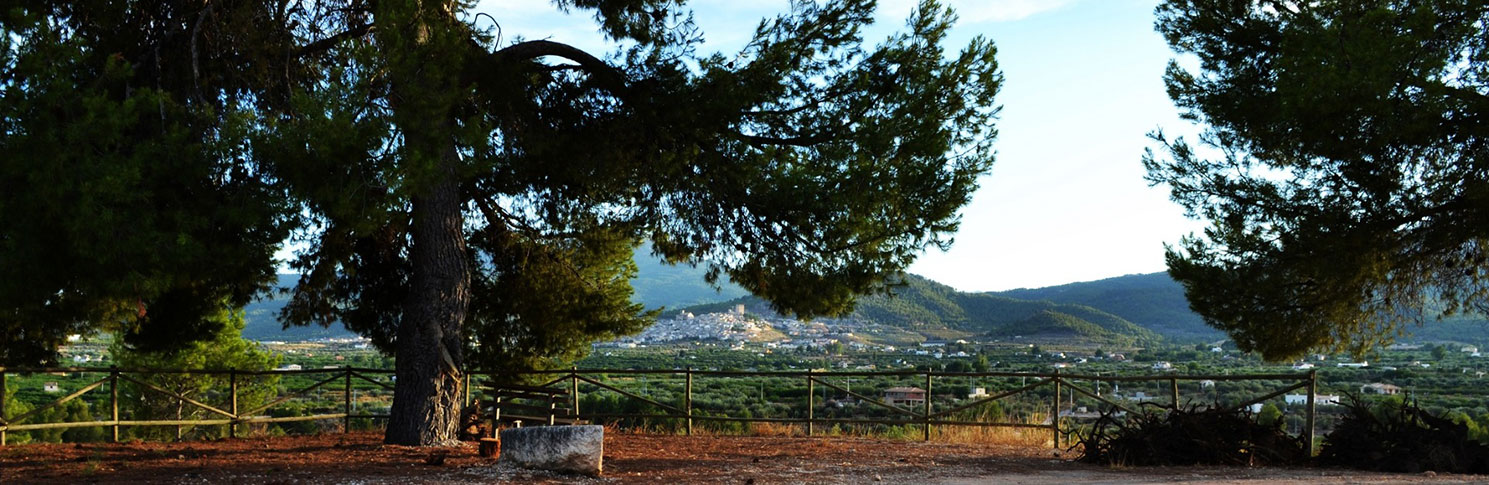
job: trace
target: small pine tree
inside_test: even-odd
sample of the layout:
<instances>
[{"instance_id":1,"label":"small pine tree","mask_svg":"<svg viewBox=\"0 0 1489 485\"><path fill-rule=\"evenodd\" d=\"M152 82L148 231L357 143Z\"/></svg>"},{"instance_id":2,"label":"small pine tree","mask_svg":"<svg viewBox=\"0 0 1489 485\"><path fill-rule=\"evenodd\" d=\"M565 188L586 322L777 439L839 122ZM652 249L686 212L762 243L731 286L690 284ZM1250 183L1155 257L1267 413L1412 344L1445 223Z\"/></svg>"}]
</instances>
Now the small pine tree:
<instances>
[{"instance_id":1,"label":"small pine tree","mask_svg":"<svg viewBox=\"0 0 1489 485\"><path fill-rule=\"evenodd\" d=\"M135 349L118 340L110 348L111 354L121 368L174 370L201 369L255 371L272 369L278 365L280 358L260 348L257 343L243 338L241 333L245 325L244 311L223 309L211 318L216 326L213 338L175 351L150 351ZM134 419L200 419L206 416L205 410L145 387L126 383L121 388L122 411ZM230 399L230 376L226 374L186 374L161 373L138 376L142 381L177 394L220 407ZM237 399L240 409L251 409L272 399L277 392L278 376L256 376L251 379L239 379ZM150 439L171 439L176 437L175 430L161 427L131 428L133 436ZM187 436L214 438L227 434L224 426L214 428L189 430Z\"/></svg>"}]
</instances>

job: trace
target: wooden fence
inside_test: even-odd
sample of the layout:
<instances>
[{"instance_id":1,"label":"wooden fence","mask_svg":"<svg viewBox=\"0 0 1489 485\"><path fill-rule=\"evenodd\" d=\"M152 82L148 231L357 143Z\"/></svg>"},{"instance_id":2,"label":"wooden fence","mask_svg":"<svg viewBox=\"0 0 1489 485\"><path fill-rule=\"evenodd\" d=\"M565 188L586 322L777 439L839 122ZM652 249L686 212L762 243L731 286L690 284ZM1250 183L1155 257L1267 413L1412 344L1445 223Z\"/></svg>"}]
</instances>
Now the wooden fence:
<instances>
[{"instance_id":1,"label":"wooden fence","mask_svg":"<svg viewBox=\"0 0 1489 485\"><path fill-rule=\"evenodd\" d=\"M110 428L111 441L118 441L120 428L127 426L200 426L287 422L329 419L342 419L344 430L349 430L352 418L386 418L387 415L352 413L351 390L353 380L364 381L391 392L392 387L367 375L392 374L390 370L341 367L328 369L249 371L228 369L197 369L185 370L163 369L69 368L0 369L0 390L5 389L7 375L43 373L54 374L100 374L105 376L63 397L16 416L8 416L5 393L0 392L0 446L5 446L8 433L31 430L100 427ZM138 386L142 391L158 394L201 409L217 417L213 419L148 419L120 420L120 381ZM229 385L226 410L145 382L144 376L155 374L188 374L228 376ZM329 374L329 376L308 386L292 390L252 409L239 410L239 381L244 377L282 375ZM47 410L59 406L105 386L107 390L109 419L81 422L21 423ZM343 385L343 412L303 416L269 417L260 413L338 381ZM229 426L230 437L236 432L236 426Z\"/></svg>"},{"instance_id":2,"label":"wooden fence","mask_svg":"<svg viewBox=\"0 0 1489 485\"><path fill-rule=\"evenodd\" d=\"M1159 382L1167 384L1169 399L1161 405L1166 408L1182 406L1179 382L1285 381L1283 386L1269 393L1229 405L1227 409L1239 409L1270 400L1300 389L1306 389L1305 423L1302 429L1305 442L1313 442L1316 417L1317 372L1281 374L1108 376L1055 372L970 372L966 373L907 371L851 372L744 372L736 371L571 369L507 374L503 377L544 376L549 378L543 386L567 386L575 419L583 420L612 419L675 419L683 421L685 433L692 434L694 420L736 422L801 424L810 436L819 424L920 425L923 440L929 440L934 426L999 427L1049 429L1054 447L1060 447L1062 434L1060 411L1064 397L1082 396L1122 412L1136 413L1129 403L1120 402L1079 384L1138 382ZM807 391L806 416L792 418L768 417L737 417L694 414L693 391L695 378L725 378L775 377L801 380ZM950 419L953 415L1049 387L1054 389L1048 405L1050 419L1043 423L969 421ZM943 409L934 409L933 398L935 378L1016 378L1035 381L1012 389L980 397ZM895 405L833 383L829 379L850 377L911 379L924 385L925 397L917 408ZM598 376L643 376L666 375L683 378L684 389L679 403L661 402L601 381ZM825 418L816 416L817 403L814 389L818 384L855 398L859 402L889 410L893 418ZM580 382L662 409L663 413L629 414L586 413L580 410Z\"/></svg>"},{"instance_id":3,"label":"wooden fence","mask_svg":"<svg viewBox=\"0 0 1489 485\"><path fill-rule=\"evenodd\" d=\"M682 421L685 433L692 434L695 420L753 423L786 423L803 425L808 436L816 432L817 425L919 425L924 440L929 440L934 426L1006 427L1048 429L1056 449L1062 444L1061 409L1064 396L1073 402L1076 396L1108 406L1108 410L1135 412L1131 404L1101 394L1100 385L1139 382L1167 383L1168 401L1153 403L1170 408L1182 406L1179 382L1284 381L1281 389L1228 406L1234 410L1266 401L1303 388L1306 393L1305 424L1301 430L1306 442L1313 442L1316 416L1317 372L1287 374L1102 376L1073 373L978 372L964 373L909 371L849 372L753 372L682 370L571 369L514 373L468 372L465 401L471 402L471 376L487 378L482 381L510 381L531 378L547 382L538 387L558 386L566 389L574 419L589 421L612 419L673 419ZM353 413L352 382L364 381L391 392L392 386L368 376L393 374L389 369L343 368L259 371L221 370L139 370L86 368L0 369L0 389L4 389L7 373L91 373L105 376L68 395L17 416L7 415L5 394L0 391L0 446L4 446L7 432L78 427L109 427L116 442L122 426L178 426L227 425L333 419L343 420L343 431L350 430L352 418L388 418L383 414ZM695 378L764 378L769 377L799 380L806 390L805 417L749 417L697 414L693 404ZM119 419L119 381L132 383L140 388L197 407L217 416L213 419ZM1043 389L1052 388L1047 422L1031 423L953 420L956 414ZM226 410L152 385L139 377L153 374L199 374L228 375L230 383ZM306 387L290 391L250 410L238 409L238 381L243 376L321 374L329 376ZM110 419L84 422L22 423L44 411L106 386L109 394ZM1023 385L939 408L933 405L935 379L1019 378ZM857 392L832 381L845 378L888 378L912 381L926 386L919 406L907 407ZM338 381L343 387L342 412L302 416L270 417L260 413ZM818 404L815 390L820 384L863 403L888 410L889 418L836 418L816 416ZM681 402L662 402L604 381L609 377L666 376L683 379ZM585 413L580 407L580 383L590 386L593 392L612 392L662 411L657 413Z\"/></svg>"}]
</instances>

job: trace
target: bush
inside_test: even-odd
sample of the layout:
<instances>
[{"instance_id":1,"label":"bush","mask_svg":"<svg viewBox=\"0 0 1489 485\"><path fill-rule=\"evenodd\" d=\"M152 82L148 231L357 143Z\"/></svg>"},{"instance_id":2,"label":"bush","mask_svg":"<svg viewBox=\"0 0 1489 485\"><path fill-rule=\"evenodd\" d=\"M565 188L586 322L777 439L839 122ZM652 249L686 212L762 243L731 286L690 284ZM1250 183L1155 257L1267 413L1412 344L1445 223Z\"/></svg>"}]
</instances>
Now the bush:
<instances>
[{"instance_id":1,"label":"bush","mask_svg":"<svg viewBox=\"0 0 1489 485\"><path fill-rule=\"evenodd\" d=\"M1078 444L1083 450L1081 461L1106 465L1158 466L1186 465L1226 465L1237 466L1298 464L1307 461L1309 452L1302 439L1288 436L1283 430L1281 419L1268 424L1259 424L1250 413L1243 410L1180 408L1155 413L1147 412L1122 419L1111 413L1103 414L1084 436L1077 435Z\"/></svg>"},{"instance_id":2,"label":"bush","mask_svg":"<svg viewBox=\"0 0 1489 485\"><path fill-rule=\"evenodd\" d=\"M1426 471L1478 474L1489 473L1489 446L1472 439L1469 427L1446 417L1425 411L1413 400L1388 400L1373 407L1351 394L1347 413L1333 431L1327 435L1318 460L1323 464L1360 469L1412 473Z\"/></svg>"}]
</instances>

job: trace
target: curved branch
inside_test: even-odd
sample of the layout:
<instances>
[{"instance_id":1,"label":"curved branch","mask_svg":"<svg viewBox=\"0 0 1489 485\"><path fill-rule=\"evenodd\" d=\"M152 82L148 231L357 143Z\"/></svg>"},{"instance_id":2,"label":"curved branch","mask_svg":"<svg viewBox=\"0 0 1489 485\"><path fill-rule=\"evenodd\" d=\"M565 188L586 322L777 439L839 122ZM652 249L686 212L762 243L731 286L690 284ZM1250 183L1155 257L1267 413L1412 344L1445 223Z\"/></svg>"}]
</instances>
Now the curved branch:
<instances>
[{"instance_id":1,"label":"curved branch","mask_svg":"<svg viewBox=\"0 0 1489 485\"><path fill-rule=\"evenodd\" d=\"M578 64L579 68L593 75L600 86L617 95L623 95L630 92L630 84L624 72L608 64L602 60L580 49L566 44L545 40L536 40L518 43L491 53L487 56L488 69L508 66L515 62L527 61L550 56L563 58Z\"/></svg>"}]
</instances>

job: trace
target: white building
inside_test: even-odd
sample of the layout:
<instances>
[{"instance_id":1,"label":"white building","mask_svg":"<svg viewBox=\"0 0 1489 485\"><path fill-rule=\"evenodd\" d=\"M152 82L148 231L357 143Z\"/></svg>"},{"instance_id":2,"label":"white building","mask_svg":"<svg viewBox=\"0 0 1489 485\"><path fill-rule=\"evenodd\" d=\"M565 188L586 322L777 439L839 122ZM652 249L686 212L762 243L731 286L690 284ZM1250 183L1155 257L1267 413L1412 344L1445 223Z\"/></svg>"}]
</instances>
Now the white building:
<instances>
[{"instance_id":1,"label":"white building","mask_svg":"<svg viewBox=\"0 0 1489 485\"><path fill-rule=\"evenodd\" d=\"M1319 395L1315 394L1315 405L1336 405L1340 403L1341 396L1337 395ZM1307 395L1303 394L1288 394L1284 396L1285 403L1289 405L1306 405L1307 401Z\"/></svg>"}]
</instances>

